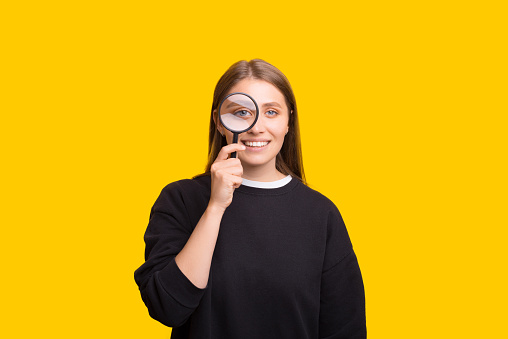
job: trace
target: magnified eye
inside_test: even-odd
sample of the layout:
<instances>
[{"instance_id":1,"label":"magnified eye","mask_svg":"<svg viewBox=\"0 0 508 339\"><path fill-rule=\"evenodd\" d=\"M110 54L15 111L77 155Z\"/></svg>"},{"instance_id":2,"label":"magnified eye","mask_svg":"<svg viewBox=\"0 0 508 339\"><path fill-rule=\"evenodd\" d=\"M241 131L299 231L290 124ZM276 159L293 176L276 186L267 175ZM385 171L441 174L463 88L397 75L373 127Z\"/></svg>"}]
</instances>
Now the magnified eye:
<instances>
[{"instance_id":1,"label":"magnified eye","mask_svg":"<svg viewBox=\"0 0 508 339\"><path fill-rule=\"evenodd\" d=\"M239 117L247 117L251 116L251 113L249 111L245 110L239 110L234 113L234 114Z\"/></svg>"}]
</instances>

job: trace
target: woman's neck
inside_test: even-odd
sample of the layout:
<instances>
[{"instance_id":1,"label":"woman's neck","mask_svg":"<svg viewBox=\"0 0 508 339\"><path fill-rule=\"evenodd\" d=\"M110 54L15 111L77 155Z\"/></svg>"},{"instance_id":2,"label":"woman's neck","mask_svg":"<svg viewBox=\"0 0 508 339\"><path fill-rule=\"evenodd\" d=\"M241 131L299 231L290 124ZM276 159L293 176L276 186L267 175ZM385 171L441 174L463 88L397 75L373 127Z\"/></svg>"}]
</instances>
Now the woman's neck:
<instances>
[{"instance_id":1,"label":"woman's neck","mask_svg":"<svg viewBox=\"0 0 508 339\"><path fill-rule=\"evenodd\" d=\"M280 172L274 167L272 167L268 170L263 166L257 166L249 168L244 166L242 178L254 181L267 182L271 182L283 179L287 176Z\"/></svg>"}]
</instances>

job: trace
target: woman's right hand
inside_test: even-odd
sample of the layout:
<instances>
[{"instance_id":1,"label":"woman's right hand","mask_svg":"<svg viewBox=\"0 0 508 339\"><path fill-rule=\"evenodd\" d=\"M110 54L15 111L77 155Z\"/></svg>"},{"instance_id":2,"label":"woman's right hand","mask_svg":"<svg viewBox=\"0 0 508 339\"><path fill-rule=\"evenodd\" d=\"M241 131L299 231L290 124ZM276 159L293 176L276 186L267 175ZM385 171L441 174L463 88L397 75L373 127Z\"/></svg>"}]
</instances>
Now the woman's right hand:
<instances>
[{"instance_id":1,"label":"woman's right hand","mask_svg":"<svg viewBox=\"0 0 508 339\"><path fill-rule=\"evenodd\" d=\"M211 195L208 207L216 208L222 211L225 211L232 201L234 190L239 187L242 183L243 168L241 162L238 158L238 153L245 150L245 146L241 144L235 143L223 147L211 167ZM237 158L228 158L228 154L237 151Z\"/></svg>"}]
</instances>

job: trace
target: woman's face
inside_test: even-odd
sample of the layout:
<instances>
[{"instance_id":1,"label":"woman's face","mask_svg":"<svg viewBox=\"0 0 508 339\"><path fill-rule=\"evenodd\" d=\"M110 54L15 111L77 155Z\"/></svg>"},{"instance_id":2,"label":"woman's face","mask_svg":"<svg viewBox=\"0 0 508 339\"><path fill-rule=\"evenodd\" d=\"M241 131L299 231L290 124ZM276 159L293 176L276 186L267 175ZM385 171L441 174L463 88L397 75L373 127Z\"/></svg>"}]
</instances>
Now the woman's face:
<instances>
[{"instance_id":1,"label":"woman's face","mask_svg":"<svg viewBox=\"0 0 508 339\"><path fill-rule=\"evenodd\" d=\"M244 167L267 166L267 170L275 167L276 156L279 152L283 144L285 136L289 129L288 123L290 114L283 95L275 86L268 82L262 80L246 78L242 80L232 87L228 93L241 92L248 94L257 102L259 110L259 116L257 122L249 131L239 134L238 138L238 142L246 146L246 150L238 153L238 157L241 161ZM233 133L222 126L218 126L219 130L226 136L227 143L231 145L233 138Z\"/></svg>"}]
</instances>

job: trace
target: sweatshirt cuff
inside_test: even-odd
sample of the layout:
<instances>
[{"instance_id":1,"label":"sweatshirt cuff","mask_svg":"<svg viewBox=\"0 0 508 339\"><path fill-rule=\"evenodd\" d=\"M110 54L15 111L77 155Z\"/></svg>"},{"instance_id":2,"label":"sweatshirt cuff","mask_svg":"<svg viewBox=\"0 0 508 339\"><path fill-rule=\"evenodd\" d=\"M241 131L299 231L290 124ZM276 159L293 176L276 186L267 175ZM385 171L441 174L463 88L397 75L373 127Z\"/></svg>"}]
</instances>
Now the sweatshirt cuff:
<instances>
[{"instance_id":1,"label":"sweatshirt cuff","mask_svg":"<svg viewBox=\"0 0 508 339\"><path fill-rule=\"evenodd\" d=\"M167 292L169 294L177 301L184 306L190 308L196 308L204 294L209 284L203 289L197 287L187 278L177 265L174 256L167 266L159 272L159 279L161 284Z\"/></svg>"}]
</instances>

